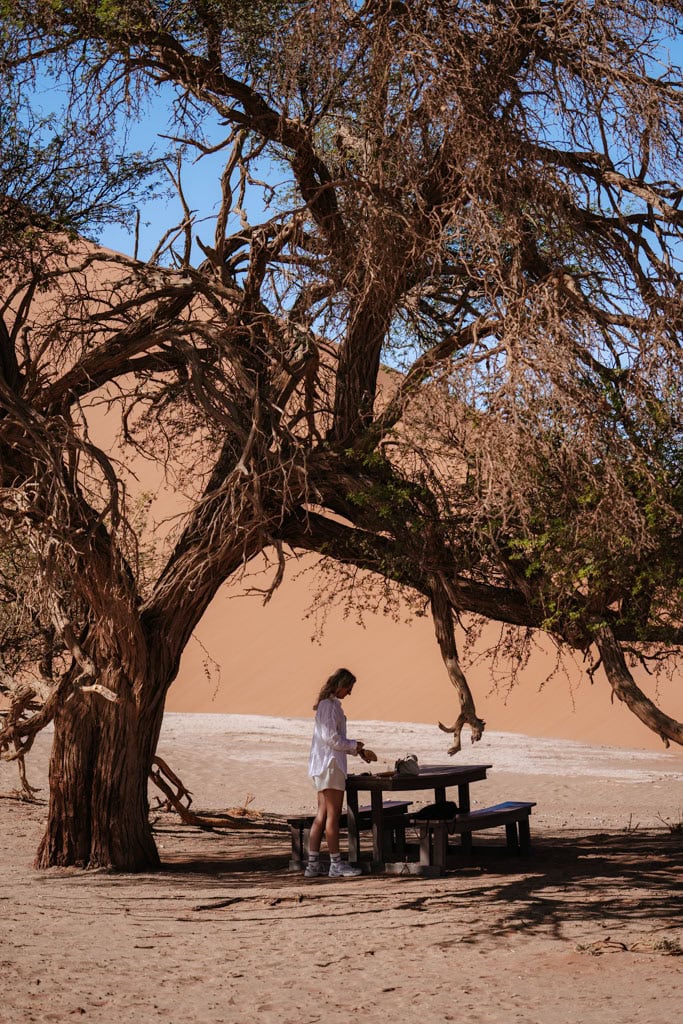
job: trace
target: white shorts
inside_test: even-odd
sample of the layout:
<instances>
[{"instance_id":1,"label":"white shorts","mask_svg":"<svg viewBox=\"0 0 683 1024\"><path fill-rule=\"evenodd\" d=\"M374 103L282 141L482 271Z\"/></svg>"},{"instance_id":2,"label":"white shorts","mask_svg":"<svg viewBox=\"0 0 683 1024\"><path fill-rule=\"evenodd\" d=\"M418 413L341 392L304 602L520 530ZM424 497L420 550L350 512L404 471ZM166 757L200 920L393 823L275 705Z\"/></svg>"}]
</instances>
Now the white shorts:
<instances>
[{"instance_id":1,"label":"white shorts","mask_svg":"<svg viewBox=\"0 0 683 1024\"><path fill-rule=\"evenodd\" d=\"M341 769L334 758L328 766L320 775L312 776L312 782L316 790L320 792L326 789L331 789L345 791L346 781L345 773Z\"/></svg>"}]
</instances>

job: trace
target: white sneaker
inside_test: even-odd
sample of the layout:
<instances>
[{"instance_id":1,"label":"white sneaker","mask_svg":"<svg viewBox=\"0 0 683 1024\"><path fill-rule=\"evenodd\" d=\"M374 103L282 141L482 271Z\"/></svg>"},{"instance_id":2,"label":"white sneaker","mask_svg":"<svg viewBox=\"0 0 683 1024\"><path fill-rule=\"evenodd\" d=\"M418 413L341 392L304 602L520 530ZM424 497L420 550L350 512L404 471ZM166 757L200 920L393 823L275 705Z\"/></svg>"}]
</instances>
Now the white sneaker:
<instances>
[{"instance_id":1,"label":"white sneaker","mask_svg":"<svg viewBox=\"0 0 683 1024\"><path fill-rule=\"evenodd\" d=\"M356 877L362 874L362 869L343 861L332 861L329 870L329 877Z\"/></svg>"},{"instance_id":2,"label":"white sneaker","mask_svg":"<svg viewBox=\"0 0 683 1024\"><path fill-rule=\"evenodd\" d=\"M309 861L306 866L304 873L304 877L309 878L322 876L327 874L325 867L317 860L315 861Z\"/></svg>"}]
</instances>

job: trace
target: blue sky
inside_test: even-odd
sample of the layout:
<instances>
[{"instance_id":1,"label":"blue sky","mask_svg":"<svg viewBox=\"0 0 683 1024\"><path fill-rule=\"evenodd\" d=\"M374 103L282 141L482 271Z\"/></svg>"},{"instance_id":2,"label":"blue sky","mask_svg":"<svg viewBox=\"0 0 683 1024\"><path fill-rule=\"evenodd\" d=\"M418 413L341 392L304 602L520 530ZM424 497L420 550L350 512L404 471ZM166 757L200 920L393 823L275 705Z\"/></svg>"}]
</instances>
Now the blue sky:
<instances>
[{"instance_id":1,"label":"blue sky","mask_svg":"<svg viewBox=\"0 0 683 1024\"><path fill-rule=\"evenodd\" d=\"M213 243L214 224L212 219L218 211L221 195L221 175L228 151L199 156L199 151L185 146L181 177L184 196L197 219L193 233L209 244ZM150 99L138 118L125 124L121 121L113 127L127 153L142 152L159 157L167 153L171 170L176 171L174 157L179 145L165 136L171 132L172 94L169 87L165 93ZM183 210L170 178L162 174L160 178L160 195L140 204L139 256L144 259L151 254L160 238L168 229L182 220ZM40 75L29 100L37 116L54 115L56 125L63 121L68 92L50 75ZM132 255L135 241L135 218L132 214L127 224L108 224L98 230L97 238L106 247ZM265 210L260 189L252 187L246 192L245 203L250 219L257 221L271 215ZM201 127L208 145L215 145L228 135L229 130L215 116L204 121ZM260 170L271 182L277 180L277 171L263 159ZM235 217L235 229L240 222Z\"/></svg>"},{"instance_id":2,"label":"blue sky","mask_svg":"<svg viewBox=\"0 0 683 1024\"><path fill-rule=\"evenodd\" d=\"M188 148L183 164L182 183L186 199L197 218L193 233L200 236L203 242L213 244L214 219L220 200L220 180L226 153L210 154L197 159ZM152 149L157 155L174 149L174 142L162 137L169 129L171 91L167 88L166 96L160 95L149 103L146 111L137 122L128 124L126 148L130 151ZM143 259L149 256L163 233L182 219L182 210L178 197L171 194L172 189L170 179L164 183L170 194L143 203L140 208L140 243L138 255ZM133 215L126 226L116 224L106 225L97 236L104 246L132 255L133 251L135 223ZM43 113L55 112L59 117L59 108L66 98L52 78L43 77L38 80L33 100ZM264 207L261 189L254 187L247 193L246 206L251 222L257 222L271 215ZM215 144L227 135L228 129L215 118L203 121L201 126L208 142ZM261 163L261 176L274 183L282 173L264 158ZM672 41L671 58L680 65L683 61L683 38Z\"/></svg>"},{"instance_id":3,"label":"blue sky","mask_svg":"<svg viewBox=\"0 0 683 1024\"><path fill-rule=\"evenodd\" d=\"M223 152L196 157L188 148L182 164L181 177L184 196L197 219L193 232L194 236L198 235L204 243L213 244L214 225L213 218L218 210L221 197L221 176L227 154ZM169 187L169 195L145 202L140 208L140 242L138 256L148 258L163 233L182 219L183 213L179 198L174 194L171 179L162 178L163 188ZM145 119L131 132L129 145L134 149L146 150L154 136L162 135L166 130L164 123L167 109L160 103L156 103ZM100 235L101 242L110 248L132 255L134 244L134 218L128 227L114 224L105 226ZM245 202L250 219L258 220L267 217L258 188L249 188ZM204 124L204 129L213 141L217 142L227 134L227 129L216 123L210 132ZM158 136L155 148L162 152L173 149L173 143ZM172 152L168 165L175 171ZM235 227L240 223L235 218Z\"/></svg>"},{"instance_id":4,"label":"blue sky","mask_svg":"<svg viewBox=\"0 0 683 1024\"><path fill-rule=\"evenodd\" d=\"M221 176L227 152L197 156L188 148L183 161L181 178L184 196L197 219L192 235L199 235L204 243L213 244L214 225L213 218L218 210L221 197ZM179 223L183 216L182 207L176 194L171 194L146 202L140 208L140 258L149 256L160 237L169 227ZM165 109L160 103L154 105L148 116L131 134L130 141L132 148L146 149L155 133L164 134ZM116 224L106 226L100 236L102 243L118 251L132 254L134 242L134 222L132 218L128 229ZM245 203L250 219L257 220L266 217L259 189L249 188ZM217 142L227 134L227 129L215 123L212 131L205 130L211 139ZM162 153L167 147L172 151L173 143L158 137L157 147ZM162 184L173 192L172 180L162 178ZM172 154L168 164L175 171ZM235 217L235 228L240 223Z\"/></svg>"}]
</instances>

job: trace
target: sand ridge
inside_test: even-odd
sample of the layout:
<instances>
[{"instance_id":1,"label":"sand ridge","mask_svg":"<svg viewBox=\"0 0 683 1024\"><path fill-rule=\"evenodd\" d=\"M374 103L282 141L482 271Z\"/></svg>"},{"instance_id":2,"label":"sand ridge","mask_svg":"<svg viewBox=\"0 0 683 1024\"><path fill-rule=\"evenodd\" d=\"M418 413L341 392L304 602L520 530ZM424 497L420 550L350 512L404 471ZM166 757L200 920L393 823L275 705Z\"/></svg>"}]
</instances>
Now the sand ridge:
<instances>
[{"instance_id":1,"label":"sand ridge","mask_svg":"<svg viewBox=\"0 0 683 1024\"><path fill-rule=\"evenodd\" d=\"M278 561L267 551L220 588L189 641L167 698L167 710L176 712L306 717L322 681L339 666L348 666L358 677L350 712L357 719L452 723L460 708L445 671L427 609L390 590L384 580L359 572L363 585L349 590L349 576L342 567L329 564L322 572L317 556L288 551L284 579L265 606L262 598L273 582ZM500 638L500 624L486 623L468 652L465 629L477 632L472 618L465 615L456 630L459 648L480 716L491 730L661 751L663 743L621 703L614 700L603 670L598 670L591 684L583 657L566 649L560 661L552 638L537 633L529 660L513 679L513 662L508 654L496 660L488 653ZM106 451L121 449L122 470L132 507L142 494L151 500L145 542L157 547L160 565L190 500L162 474L161 466L120 444L117 416L107 404L94 404L87 409L91 435ZM679 672L655 680L641 668L634 670L636 681L672 718L683 721L683 690Z\"/></svg>"}]
</instances>

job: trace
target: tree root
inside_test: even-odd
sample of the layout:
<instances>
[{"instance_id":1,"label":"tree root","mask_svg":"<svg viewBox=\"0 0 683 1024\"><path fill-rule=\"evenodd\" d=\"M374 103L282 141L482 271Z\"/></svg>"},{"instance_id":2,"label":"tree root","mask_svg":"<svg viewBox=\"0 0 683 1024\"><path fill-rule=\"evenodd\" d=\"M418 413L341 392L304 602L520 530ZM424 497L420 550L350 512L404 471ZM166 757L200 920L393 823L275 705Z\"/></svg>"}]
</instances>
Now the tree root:
<instances>
[{"instance_id":1,"label":"tree root","mask_svg":"<svg viewBox=\"0 0 683 1024\"><path fill-rule=\"evenodd\" d=\"M5 760L16 760L22 789L17 792L17 797L26 802L36 802L35 795L40 789L30 785L27 778L25 757L32 745L35 733L22 741L21 726L30 726L31 720L25 717L28 712L39 710L40 706L33 689L24 685L19 685L9 690L10 708L0 711L0 721L4 721L0 729L0 754ZM8 753L11 744L14 749L13 753Z\"/></svg>"},{"instance_id":2,"label":"tree root","mask_svg":"<svg viewBox=\"0 0 683 1024\"><path fill-rule=\"evenodd\" d=\"M39 787L34 787L30 785L27 778L25 760L23 752L19 752L17 758L17 762L21 785L21 792L20 797L23 801L33 803L37 802L35 794L40 791ZM19 750L18 744L17 749Z\"/></svg>"},{"instance_id":3,"label":"tree root","mask_svg":"<svg viewBox=\"0 0 683 1024\"><path fill-rule=\"evenodd\" d=\"M213 825L188 809L193 798L190 792L163 759L157 756L153 760L150 778L166 797L166 802L159 805L165 809L172 809L176 811L184 823L209 831L213 831ZM187 800L186 805L182 800Z\"/></svg>"}]
</instances>

